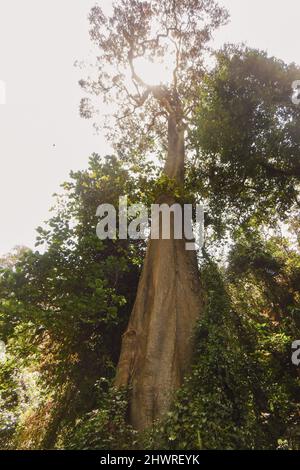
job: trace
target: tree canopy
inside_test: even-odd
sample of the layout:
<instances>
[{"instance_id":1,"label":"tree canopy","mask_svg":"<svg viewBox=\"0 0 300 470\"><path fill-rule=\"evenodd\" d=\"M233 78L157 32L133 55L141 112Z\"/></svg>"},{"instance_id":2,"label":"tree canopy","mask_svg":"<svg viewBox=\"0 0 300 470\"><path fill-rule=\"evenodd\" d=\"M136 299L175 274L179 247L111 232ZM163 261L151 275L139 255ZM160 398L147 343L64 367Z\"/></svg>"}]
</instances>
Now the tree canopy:
<instances>
[{"instance_id":1,"label":"tree canopy","mask_svg":"<svg viewBox=\"0 0 300 470\"><path fill-rule=\"evenodd\" d=\"M169 0L163 2L153 1L121 0L113 4L111 15L106 15L98 5L93 8L90 15L91 31L91 39L97 45L96 78L89 78L80 81L81 86L90 93L103 98L105 102L114 103L114 122L109 124L110 138L122 154L128 153L132 156L137 148L143 152L154 149L156 140L166 145L166 121L169 114L173 114L186 125L190 122L191 112L198 100L199 83L204 73L204 54L213 31L227 20L227 12L218 6L214 0L175 1ZM149 83L138 74L137 65L139 58L149 63L168 64L171 71L171 78L169 82L153 85ZM81 113L83 117L91 117L91 111L88 100L84 98L82 102Z\"/></svg>"},{"instance_id":2,"label":"tree canopy","mask_svg":"<svg viewBox=\"0 0 300 470\"><path fill-rule=\"evenodd\" d=\"M254 215L267 222L273 216L287 217L290 209L299 210L300 128L300 108L291 101L292 91L291 85L300 72L296 64L286 65L281 61L257 50L228 46L216 54L216 66L205 78L201 87L199 102L195 111L195 126L192 131L192 146L197 152L197 160L191 171L193 186L198 184L200 193L209 200L212 214L233 223L241 223Z\"/></svg>"}]
</instances>

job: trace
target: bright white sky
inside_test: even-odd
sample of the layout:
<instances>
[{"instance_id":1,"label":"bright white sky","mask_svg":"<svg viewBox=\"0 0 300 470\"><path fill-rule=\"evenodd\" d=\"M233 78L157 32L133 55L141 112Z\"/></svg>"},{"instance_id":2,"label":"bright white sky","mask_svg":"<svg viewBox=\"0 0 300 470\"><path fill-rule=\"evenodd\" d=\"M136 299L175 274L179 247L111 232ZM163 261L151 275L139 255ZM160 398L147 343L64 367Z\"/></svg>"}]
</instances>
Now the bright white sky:
<instances>
[{"instance_id":1,"label":"bright white sky","mask_svg":"<svg viewBox=\"0 0 300 470\"><path fill-rule=\"evenodd\" d=\"M92 46L89 41L87 15L96 0L0 0L0 79L6 83L6 104L0 104L0 213L1 220L0 241L0 254L6 253L16 245L34 246L35 228L49 217L48 210L52 203L51 195L59 189L59 184L67 179L70 170L86 168L88 157L93 151L104 155L109 150L102 137L95 135L90 122L79 119L78 106L82 93L77 83L82 74L73 67L74 60L86 59ZM231 12L231 23L216 34L215 44L218 48L225 42L245 42L250 46L266 50L271 54L290 62L300 63L299 32L300 0L220 0ZM108 4L111 0L103 0L98 2ZM2 92L0 82L0 101Z\"/></svg>"}]
</instances>

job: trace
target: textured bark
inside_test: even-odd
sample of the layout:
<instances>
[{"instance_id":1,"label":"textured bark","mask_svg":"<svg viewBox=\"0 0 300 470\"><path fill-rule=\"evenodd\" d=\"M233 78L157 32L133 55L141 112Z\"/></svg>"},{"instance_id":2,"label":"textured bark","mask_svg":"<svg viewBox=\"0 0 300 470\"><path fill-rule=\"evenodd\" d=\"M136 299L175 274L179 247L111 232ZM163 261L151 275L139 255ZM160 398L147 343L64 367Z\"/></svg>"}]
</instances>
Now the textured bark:
<instances>
[{"instance_id":1,"label":"textured bark","mask_svg":"<svg viewBox=\"0 0 300 470\"><path fill-rule=\"evenodd\" d=\"M168 411L174 392L181 384L190 363L192 348L192 337L195 324L202 308L201 294L196 255L196 251L186 251L185 240L174 240L171 228L171 240L156 239L150 239L135 303L126 333L123 336L122 346L115 383L117 387L130 387L130 422L137 429L144 429L160 418ZM177 125L175 117L169 116L169 146L165 169L166 175L182 184L184 176L184 130ZM163 195L158 202L173 205L174 199Z\"/></svg>"}]
</instances>

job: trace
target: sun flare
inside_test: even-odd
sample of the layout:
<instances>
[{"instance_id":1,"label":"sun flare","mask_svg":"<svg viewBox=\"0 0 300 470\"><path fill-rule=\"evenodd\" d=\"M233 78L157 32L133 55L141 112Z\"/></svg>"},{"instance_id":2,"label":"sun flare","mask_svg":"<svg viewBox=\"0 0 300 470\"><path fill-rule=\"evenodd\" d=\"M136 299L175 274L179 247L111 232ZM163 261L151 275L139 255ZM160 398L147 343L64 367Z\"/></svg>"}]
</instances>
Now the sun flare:
<instances>
[{"instance_id":1,"label":"sun flare","mask_svg":"<svg viewBox=\"0 0 300 470\"><path fill-rule=\"evenodd\" d=\"M169 84L172 80L172 75L173 65L171 57L167 58L161 63L151 61L141 57L141 58L136 59L135 64L136 72L144 82L148 85L153 86L163 84Z\"/></svg>"}]
</instances>

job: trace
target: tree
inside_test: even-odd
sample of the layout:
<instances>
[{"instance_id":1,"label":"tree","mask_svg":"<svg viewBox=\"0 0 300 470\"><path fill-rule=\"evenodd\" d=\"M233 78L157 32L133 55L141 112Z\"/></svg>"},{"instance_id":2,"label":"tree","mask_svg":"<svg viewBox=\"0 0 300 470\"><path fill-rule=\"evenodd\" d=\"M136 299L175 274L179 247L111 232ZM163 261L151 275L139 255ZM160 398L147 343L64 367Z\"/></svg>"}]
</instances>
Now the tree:
<instances>
[{"instance_id":1,"label":"tree","mask_svg":"<svg viewBox=\"0 0 300 470\"><path fill-rule=\"evenodd\" d=\"M204 74L203 53L211 36L211 32L226 20L228 14L212 0L168 0L164 2L154 1L122 0L114 3L111 15L107 17L98 5L93 8L90 15L92 40L99 48L98 64L99 74L96 80L81 81L81 85L88 91L103 95L106 101L117 101L117 110L115 114L117 132L127 139L132 155L137 147L145 152L154 150L155 138L167 149L163 174L182 188L184 184L185 154L185 133L190 124L191 112L198 99L199 81ZM192 336L195 324L203 308L203 302L195 252L185 251L185 240L175 240L171 232L171 240L150 240L134 306L127 330L123 337L122 348L115 382L118 387L131 387L130 421L138 430L147 427L168 410L174 392L181 384L190 362L192 347ZM136 61L142 58L149 61L172 61L172 80L168 83L153 86L145 82L137 72ZM175 200L173 195L162 192L157 202L172 205ZM82 116L90 117L90 110L85 99L81 107ZM115 141L121 154L127 151L122 138Z\"/></svg>"},{"instance_id":2,"label":"tree","mask_svg":"<svg viewBox=\"0 0 300 470\"><path fill-rule=\"evenodd\" d=\"M288 218L291 207L299 210L300 142L300 106L296 106L291 99L293 82L300 74L299 66L292 64L288 65L276 58L267 56L266 53L253 49L228 45L216 53L216 66L205 77L202 83L198 106L195 110L195 118L191 146L199 153L191 173L191 185L194 191L198 191L208 201L210 216L227 226L238 226L254 216L263 223L279 218Z\"/></svg>"}]
</instances>

